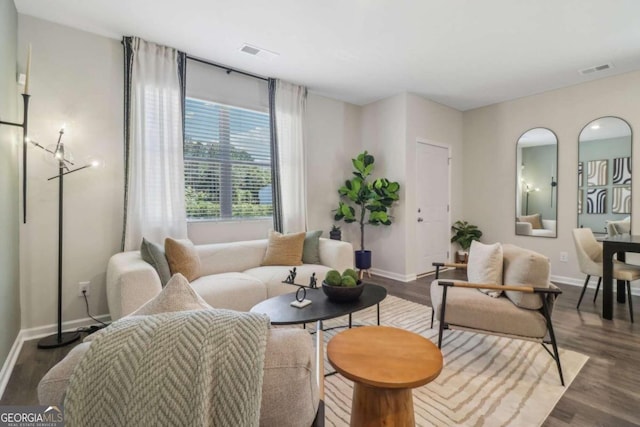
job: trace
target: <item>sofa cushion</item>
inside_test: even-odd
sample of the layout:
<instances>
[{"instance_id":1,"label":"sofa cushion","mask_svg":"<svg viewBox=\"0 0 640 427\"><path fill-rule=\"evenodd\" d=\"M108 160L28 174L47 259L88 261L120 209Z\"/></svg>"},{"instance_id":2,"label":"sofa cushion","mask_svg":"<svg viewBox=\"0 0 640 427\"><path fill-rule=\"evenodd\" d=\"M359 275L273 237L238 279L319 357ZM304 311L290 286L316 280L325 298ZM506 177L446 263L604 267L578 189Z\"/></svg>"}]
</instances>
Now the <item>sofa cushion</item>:
<instances>
[{"instance_id":1,"label":"sofa cushion","mask_svg":"<svg viewBox=\"0 0 640 427\"><path fill-rule=\"evenodd\" d=\"M166 255L172 275L180 272L190 282L201 276L200 267L200 262L197 251L191 241L180 241L170 238L165 238L165 251Z\"/></svg>"},{"instance_id":2,"label":"sofa cushion","mask_svg":"<svg viewBox=\"0 0 640 427\"><path fill-rule=\"evenodd\" d=\"M171 312L209 309L213 308L199 296L182 274L176 273L169 281L162 291L158 295L130 314L130 316L145 315L151 315Z\"/></svg>"},{"instance_id":3,"label":"sofa cushion","mask_svg":"<svg viewBox=\"0 0 640 427\"><path fill-rule=\"evenodd\" d=\"M447 292L447 301L445 315L445 321L452 326L457 326L500 334L534 338L543 338L547 331L545 318L539 311L522 309L516 306L505 296L494 298L477 291L472 288L462 288L450 287ZM438 280L432 282L430 291L431 295L432 306L436 312L436 319L439 320L441 307L443 287L438 285Z\"/></svg>"},{"instance_id":4,"label":"sofa cushion","mask_svg":"<svg viewBox=\"0 0 640 427\"><path fill-rule=\"evenodd\" d=\"M269 236L268 246L263 260L261 265L266 266L274 265L293 266L297 266L302 264L302 255L305 236L305 232L284 235L278 232L271 230Z\"/></svg>"},{"instance_id":5,"label":"sofa cushion","mask_svg":"<svg viewBox=\"0 0 640 427\"><path fill-rule=\"evenodd\" d=\"M291 268L284 266L266 266L249 269L243 272L246 274L256 278L266 285L268 298L287 293L296 292L298 288L288 284L282 283L287 277ZM295 283L308 286L312 274L316 272L317 285L319 288L326 274L331 268L323 265L315 264L305 264L300 266L296 267L296 276Z\"/></svg>"},{"instance_id":6,"label":"sofa cushion","mask_svg":"<svg viewBox=\"0 0 640 427\"><path fill-rule=\"evenodd\" d=\"M266 251L268 239L262 239L260 240L246 241L197 245L196 249L198 253L201 264L201 276L232 272L241 272L247 269L260 266Z\"/></svg>"},{"instance_id":7,"label":"sofa cushion","mask_svg":"<svg viewBox=\"0 0 640 427\"><path fill-rule=\"evenodd\" d=\"M142 259L154 267L158 274L161 282L162 287L166 286L171 277L170 267L164 251L163 247L147 240L143 238L140 250Z\"/></svg>"},{"instance_id":8,"label":"sofa cushion","mask_svg":"<svg viewBox=\"0 0 640 427\"><path fill-rule=\"evenodd\" d=\"M297 328L274 328L269 331L266 350L263 381L260 421L260 426L311 426L318 408L319 400L317 382L315 378L315 360L312 340L307 331Z\"/></svg>"},{"instance_id":9,"label":"sofa cushion","mask_svg":"<svg viewBox=\"0 0 640 427\"><path fill-rule=\"evenodd\" d=\"M235 273L224 273L213 275L203 276L191 282L191 287L209 304L215 308L231 309L241 311L249 311L253 306L267 298L267 291L265 285L254 277L246 274L233 272Z\"/></svg>"},{"instance_id":10,"label":"sofa cushion","mask_svg":"<svg viewBox=\"0 0 640 427\"><path fill-rule=\"evenodd\" d=\"M317 383L315 377L315 362L312 341L307 331L295 328L269 329L265 356L260 415L260 426L278 426L311 425L317 411L319 402ZM66 357L47 372L38 385L38 400L41 405L59 405L63 403L71 374L81 359L89 349L91 343L87 342L78 345L72 349Z\"/></svg>"},{"instance_id":11,"label":"sofa cushion","mask_svg":"<svg viewBox=\"0 0 640 427\"><path fill-rule=\"evenodd\" d=\"M503 244L503 250L504 268L503 282L505 285L516 286L529 286L545 288L549 287L550 268L548 258L536 252L529 250L510 244ZM542 301L540 295L524 293L515 291L505 291L506 296L516 305L523 308L538 310L542 307Z\"/></svg>"},{"instance_id":12,"label":"sofa cushion","mask_svg":"<svg viewBox=\"0 0 640 427\"><path fill-rule=\"evenodd\" d=\"M493 284L502 285L503 259L502 247L500 243L490 244L483 244L477 241L473 241L471 245L468 259L467 274L469 282L483 284ZM480 291L493 297L499 297L502 292L491 290L483 290Z\"/></svg>"},{"instance_id":13,"label":"sofa cushion","mask_svg":"<svg viewBox=\"0 0 640 427\"><path fill-rule=\"evenodd\" d=\"M303 264L321 264L319 247L320 243L320 238L323 232L322 230L317 230L315 231L310 231L306 233L304 241L303 248L302 260Z\"/></svg>"},{"instance_id":14,"label":"sofa cushion","mask_svg":"<svg viewBox=\"0 0 640 427\"><path fill-rule=\"evenodd\" d=\"M539 229L543 228L542 225L541 218L541 214L538 213L536 214L521 216L520 215L517 219L518 222L526 222L531 224L532 225L532 229Z\"/></svg>"}]
</instances>

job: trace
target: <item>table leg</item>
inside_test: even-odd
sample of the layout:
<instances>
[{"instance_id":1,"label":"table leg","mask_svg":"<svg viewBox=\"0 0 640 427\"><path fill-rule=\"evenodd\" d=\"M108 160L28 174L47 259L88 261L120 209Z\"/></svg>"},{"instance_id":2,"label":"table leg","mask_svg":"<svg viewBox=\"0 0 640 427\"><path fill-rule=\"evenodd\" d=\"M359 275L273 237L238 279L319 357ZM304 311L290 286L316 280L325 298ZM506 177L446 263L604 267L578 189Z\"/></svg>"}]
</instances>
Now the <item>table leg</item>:
<instances>
[{"instance_id":1,"label":"table leg","mask_svg":"<svg viewBox=\"0 0 640 427\"><path fill-rule=\"evenodd\" d=\"M377 307L377 325L380 326L380 305L378 302Z\"/></svg>"},{"instance_id":2,"label":"table leg","mask_svg":"<svg viewBox=\"0 0 640 427\"><path fill-rule=\"evenodd\" d=\"M621 280L617 280L617 302L620 303L626 303L626 282ZM624 252L619 252L617 255L617 259L622 262L626 262L626 253Z\"/></svg>"},{"instance_id":3,"label":"table leg","mask_svg":"<svg viewBox=\"0 0 640 427\"><path fill-rule=\"evenodd\" d=\"M603 276L602 280L603 292L603 301L602 316L604 319L611 320L613 316L613 257L616 252L605 243L603 246Z\"/></svg>"},{"instance_id":4,"label":"table leg","mask_svg":"<svg viewBox=\"0 0 640 427\"><path fill-rule=\"evenodd\" d=\"M415 422L413 402L411 389L390 389L370 387L356 382L354 386L350 425L353 427L368 426L415 426Z\"/></svg>"},{"instance_id":5,"label":"table leg","mask_svg":"<svg viewBox=\"0 0 640 427\"><path fill-rule=\"evenodd\" d=\"M319 395L320 400L324 400L324 350L323 327L323 322L319 320L316 325L316 370L317 368L316 377L318 385Z\"/></svg>"}]
</instances>

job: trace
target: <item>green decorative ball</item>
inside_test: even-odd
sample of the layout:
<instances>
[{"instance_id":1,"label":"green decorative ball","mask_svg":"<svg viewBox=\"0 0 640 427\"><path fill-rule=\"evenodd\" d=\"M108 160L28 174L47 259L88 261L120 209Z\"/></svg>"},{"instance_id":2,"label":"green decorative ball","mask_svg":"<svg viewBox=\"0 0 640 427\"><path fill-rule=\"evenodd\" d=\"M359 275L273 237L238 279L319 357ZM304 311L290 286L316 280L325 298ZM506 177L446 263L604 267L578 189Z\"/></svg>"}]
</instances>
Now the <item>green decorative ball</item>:
<instances>
[{"instance_id":1,"label":"green decorative ball","mask_svg":"<svg viewBox=\"0 0 640 427\"><path fill-rule=\"evenodd\" d=\"M341 286L342 282L342 278L339 272L335 270L330 270L326 275L324 280L326 284L333 286Z\"/></svg>"},{"instance_id":2,"label":"green decorative ball","mask_svg":"<svg viewBox=\"0 0 640 427\"><path fill-rule=\"evenodd\" d=\"M356 271L352 269L347 269L343 272L342 276L349 276L353 278L357 283L358 280L358 275Z\"/></svg>"},{"instance_id":3,"label":"green decorative ball","mask_svg":"<svg viewBox=\"0 0 640 427\"><path fill-rule=\"evenodd\" d=\"M357 285L356 281L353 277L349 276L343 276L342 279L342 286L347 287L354 287Z\"/></svg>"}]
</instances>

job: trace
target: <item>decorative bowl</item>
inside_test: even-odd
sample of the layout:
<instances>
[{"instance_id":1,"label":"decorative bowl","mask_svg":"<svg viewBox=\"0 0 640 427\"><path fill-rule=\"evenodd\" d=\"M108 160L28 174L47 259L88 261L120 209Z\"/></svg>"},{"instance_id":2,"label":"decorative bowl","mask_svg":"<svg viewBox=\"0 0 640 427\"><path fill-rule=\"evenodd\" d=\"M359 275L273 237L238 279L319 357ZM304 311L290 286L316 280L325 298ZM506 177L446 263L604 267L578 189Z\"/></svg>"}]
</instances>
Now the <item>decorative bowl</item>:
<instances>
[{"instance_id":1,"label":"decorative bowl","mask_svg":"<svg viewBox=\"0 0 640 427\"><path fill-rule=\"evenodd\" d=\"M341 303L351 302L357 300L363 292L364 288L363 282L359 280L355 287L332 286L327 284L323 281L322 284L322 288L325 294L329 300L334 302Z\"/></svg>"}]
</instances>

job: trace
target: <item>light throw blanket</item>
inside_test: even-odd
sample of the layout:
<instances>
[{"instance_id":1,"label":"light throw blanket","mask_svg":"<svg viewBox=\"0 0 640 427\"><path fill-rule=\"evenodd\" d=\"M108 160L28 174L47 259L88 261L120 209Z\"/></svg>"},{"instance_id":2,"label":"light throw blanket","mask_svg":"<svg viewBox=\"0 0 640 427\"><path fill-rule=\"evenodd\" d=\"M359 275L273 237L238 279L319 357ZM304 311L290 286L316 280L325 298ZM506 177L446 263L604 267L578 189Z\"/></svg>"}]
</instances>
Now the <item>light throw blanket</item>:
<instances>
[{"instance_id":1,"label":"light throw blanket","mask_svg":"<svg viewBox=\"0 0 640 427\"><path fill-rule=\"evenodd\" d=\"M216 309L169 313L149 316L135 316L119 320L103 331L95 338L86 354L72 374L65 401L65 418L68 426L259 426L263 371L269 319L264 315Z\"/></svg>"}]
</instances>

